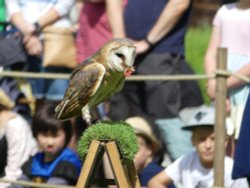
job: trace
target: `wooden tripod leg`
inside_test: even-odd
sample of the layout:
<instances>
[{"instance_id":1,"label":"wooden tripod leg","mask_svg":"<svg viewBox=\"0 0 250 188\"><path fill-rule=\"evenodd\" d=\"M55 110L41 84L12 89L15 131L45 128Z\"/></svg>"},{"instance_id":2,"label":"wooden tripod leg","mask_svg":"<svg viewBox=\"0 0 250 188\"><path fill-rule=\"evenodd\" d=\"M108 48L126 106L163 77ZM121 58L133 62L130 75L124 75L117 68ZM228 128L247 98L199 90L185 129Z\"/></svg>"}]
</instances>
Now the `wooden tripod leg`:
<instances>
[{"instance_id":1,"label":"wooden tripod leg","mask_svg":"<svg viewBox=\"0 0 250 188\"><path fill-rule=\"evenodd\" d=\"M132 160L126 167L127 171L126 170L127 174L127 175L129 178L133 188L141 188L141 187L137 171L133 162Z\"/></svg>"},{"instance_id":2,"label":"wooden tripod leg","mask_svg":"<svg viewBox=\"0 0 250 188\"><path fill-rule=\"evenodd\" d=\"M114 174L116 183L117 184L119 188L127 188L131 187L126 176L120 159L120 155L117 148L116 143L113 141L111 142L106 143L105 148L106 151L111 165L112 170Z\"/></svg>"},{"instance_id":3,"label":"wooden tripod leg","mask_svg":"<svg viewBox=\"0 0 250 188\"><path fill-rule=\"evenodd\" d=\"M98 154L100 147L102 147L101 144L101 142L94 140L93 140L90 145L88 153L83 164L81 172L77 183L76 188L85 188L90 187L91 178L93 179L94 177L92 172L93 172L94 167Z\"/></svg>"}]
</instances>

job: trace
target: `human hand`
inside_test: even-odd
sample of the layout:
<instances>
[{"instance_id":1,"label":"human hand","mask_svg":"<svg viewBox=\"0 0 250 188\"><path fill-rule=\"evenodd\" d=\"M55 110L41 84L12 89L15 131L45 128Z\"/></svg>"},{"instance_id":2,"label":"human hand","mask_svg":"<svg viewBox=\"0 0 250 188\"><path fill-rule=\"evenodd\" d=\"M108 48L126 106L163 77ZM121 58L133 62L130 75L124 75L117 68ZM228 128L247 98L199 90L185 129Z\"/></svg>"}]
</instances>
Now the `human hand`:
<instances>
[{"instance_id":1,"label":"human hand","mask_svg":"<svg viewBox=\"0 0 250 188\"><path fill-rule=\"evenodd\" d=\"M33 35L35 32L35 26L34 25L29 23L25 23L22 29L23 36L24 35Z\"/></svg>"},{"instance_id":2,"label":"human hand","mask_svg":"<svg viewBox=\"0 0 250 188\"><path fill-rule=\"evenodd\" d=\"M226 101L226 113L229 114L231 110L231 104L229 98L227 98Z\"/></svg>"},{"instance_id":3,"label":"human hand","mask_svg":"<svg viewBox=\"0 0 250 188\"><path fill-rule=\"evenodd\" d=\"M38 36L34 35L26 35L25 37L24 35L23 43L27 52L29 55L40 56L42 53L43 49L42 44Z\"/></svg>"},{"instance_id":4,"label":"human hand","mask_svg":"<svg viewBox=\"0 0 250 188\"><path fill-rule=\"evenodd\" d=\"M207 94L210 98L210 99L214 100L215 98L216 87L216 83L215 79L209 79L207 82L206 88Z\"/></svg>"},{"instance_id":5,"label":"human hand","mask_svg":"<svg viewBox=\"0 0 250 188\"><path fill-rule=\"evenodd\" d=\"M70 29L72 32L73 33L77 33L77 32L79 29L79 24L77 23L73 25L70 27Z\"/></svg>"},{"instance_id":6,"label":"human hand","mask_svg":"<svg viewBox=\"0 0 250 188\"><path fill-rule=\"evenodd\" d=\"M135 43L136 48L136 52L137 54L141 54L147 52L148 51L150 47L148 43L144 40L139 40L141 41L134 41Z\"/></svg>"}]
</instances>

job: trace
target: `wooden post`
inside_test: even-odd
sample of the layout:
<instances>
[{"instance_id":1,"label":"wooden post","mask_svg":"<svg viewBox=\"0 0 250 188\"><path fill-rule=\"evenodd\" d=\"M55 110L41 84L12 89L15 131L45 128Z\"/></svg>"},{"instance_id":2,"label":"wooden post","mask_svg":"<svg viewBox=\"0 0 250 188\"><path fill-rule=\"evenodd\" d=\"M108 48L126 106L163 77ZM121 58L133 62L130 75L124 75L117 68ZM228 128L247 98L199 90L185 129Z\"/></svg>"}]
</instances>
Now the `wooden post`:
<instances>
[{"instance_id":1,"label":"wooden post","mask_svg":"<svg viewBox=\"0 0 250 188\"><path fill-rule=\"evenodd\" d=\"M95 162L96 164L96 158L97 160L99 150L101 146L101 142L97 141L98 140L93 140L90 145L89 149L88 154L85 159L85 161L84 163L77 183L76 188L83 188L90 187L93 177L91 177L93 173Z\"/></svg>"},{"instance_id":2,"label":"wooden post","mask_svg":"<svg viewBox=\"0 0 250 188\"><path fill-rule=\"evenodd\" d=\"M227 90L226 85L226 77L222 75L217 75L216 78L216 88L215 107L216 111L215 118L215 140L214 161L214 187L223 187L224 185L224 168L225 146L225 128L226 106L226 94ZM225 48L218 48L217 54L217 69L224 70L228 69L227 68L227 49Z\"/></svg>"}]
</instances>

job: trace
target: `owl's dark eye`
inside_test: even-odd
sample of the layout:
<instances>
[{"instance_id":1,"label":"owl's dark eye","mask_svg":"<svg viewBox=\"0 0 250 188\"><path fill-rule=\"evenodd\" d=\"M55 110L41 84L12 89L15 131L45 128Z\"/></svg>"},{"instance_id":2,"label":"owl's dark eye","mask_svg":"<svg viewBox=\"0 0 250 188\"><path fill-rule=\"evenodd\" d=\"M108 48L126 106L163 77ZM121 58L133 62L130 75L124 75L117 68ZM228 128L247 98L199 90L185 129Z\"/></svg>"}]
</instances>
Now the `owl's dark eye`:
<instances>
[{"instance_id":1,"label":"owl's dark eye","mask_svg":"<svg viewBox=\"0 0 250 188\"><path fill-rule=\"evenodd\" d=\"M120 53L116 53L116 54L120 59L125 60L125 56L124 55Z\"/></svg>"}]
</instances>

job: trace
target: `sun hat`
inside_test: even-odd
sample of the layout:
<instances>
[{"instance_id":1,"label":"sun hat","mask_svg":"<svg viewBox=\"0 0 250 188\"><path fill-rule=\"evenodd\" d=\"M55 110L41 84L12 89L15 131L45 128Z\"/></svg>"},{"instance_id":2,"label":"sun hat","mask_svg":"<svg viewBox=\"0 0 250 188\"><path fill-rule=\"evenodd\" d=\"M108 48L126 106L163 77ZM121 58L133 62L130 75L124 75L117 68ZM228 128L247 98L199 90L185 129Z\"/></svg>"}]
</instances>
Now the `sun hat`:
<instances>
[{"instance_id":1,"label":"sun hat","mask_svg":"<svg viewBox=\"0 0 250 188\"><path fill-rule=\"evenodd\" d=\"M14 101L11 100L9 96L5 93L3 89L0 88L0 105L2 105L9 109L10 109L14 108L15 104Z\"/></svg>"},{"instance_id":2,"label":"sun hat","mask_svg":"<svg viewBox=\"0 0 250 188\"><path fill-rule=\"evenodd\" d=\"M191 116L187 124L182 127L183 129L187 130L191 130L196 127L203 126L211 126L213 127L215 123L215 111L214 107L206 106L207 105L203 105L195 111Z\"/></svg>"},{"instance_id":3,"label":"sun hat","mask_svg":"<svg viewBox=\"0 0 250 188\"><path fill-rule=\"evenodd\" d=\"M132 126L135 131L136 134L145 138L151 142L154 153L156 153L159 148L159 143L156 138L152 130L150 125L149 124L145 119L141 117L135 116L136 117L131 117L126 119L125 122L126 122Z\"/></svg>"}]
</instances>

